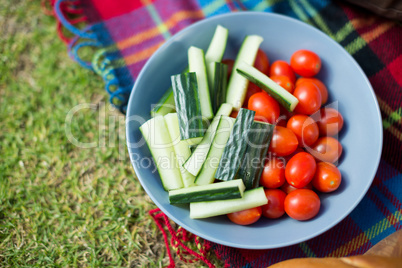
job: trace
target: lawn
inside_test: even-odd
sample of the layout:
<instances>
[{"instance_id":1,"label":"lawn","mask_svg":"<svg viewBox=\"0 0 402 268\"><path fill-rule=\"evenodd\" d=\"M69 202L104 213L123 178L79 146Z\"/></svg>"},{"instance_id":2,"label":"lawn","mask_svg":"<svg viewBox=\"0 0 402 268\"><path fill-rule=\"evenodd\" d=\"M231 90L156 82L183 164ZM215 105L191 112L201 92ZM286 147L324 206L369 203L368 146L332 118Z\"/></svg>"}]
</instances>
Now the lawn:
<instances>
[{"instance_id":1,"label":"lawn","mask_svg":"<svg viewBox=\"0 0 402 268\"><path fill-rule=\"evenodd\" d=\"M108 103L108 97L103 88L103 82L97 75L79 66L68 57L66 47L57 37L54 17L43 15L39 1L18 1L0 0L0 132L0 267L158 267L169 264L162 236L148 214L155 206L140 185L131 166L125 144L125 134L124 117ZM193 266L181 265L179 267L201 267L200 263Z\"/></svg>"}]
</instances>

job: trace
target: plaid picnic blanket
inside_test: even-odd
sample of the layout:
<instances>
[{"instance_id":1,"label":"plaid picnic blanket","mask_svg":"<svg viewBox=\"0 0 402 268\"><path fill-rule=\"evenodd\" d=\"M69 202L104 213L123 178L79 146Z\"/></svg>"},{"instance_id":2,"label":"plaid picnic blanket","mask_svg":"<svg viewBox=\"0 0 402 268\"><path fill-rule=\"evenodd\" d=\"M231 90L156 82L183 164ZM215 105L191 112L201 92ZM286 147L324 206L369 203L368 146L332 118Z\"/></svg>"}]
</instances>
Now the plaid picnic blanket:
<instances>
[{"instance_id":1,"label":"plaid picnic blanket","mask_svg":"<svg viewBox=\"0 0 402 268\"><path fill-rule=\"evenodd\" d=\"M227 267L264 267L288 258L302 257L349 256L363 253L382 239L401 228L402 210L402 70L402 28L400 23L382 18L342 1L318 0L181 0L61 0L51 1L58 19L58 27L61 38L67 43L70 55L82 66L92 70L104 78L106 91L110 94L110 102L124 112L126 108L129 95L138 74L149 57L168 39L177 32L196 21L219 14L247 10L273 12L286 15L303 21L321 30L343 46L358 62L368 77L375 91L383 118L384 139L382 159L373 183L367 194L355 210L335 227L314 239L289 247L277 249L256 251L232 248L210 242L210 250L225 262ZM78 52L82 47L95 47L95 52L91 61L81 59Z\"/></svg>"}]
</instances>

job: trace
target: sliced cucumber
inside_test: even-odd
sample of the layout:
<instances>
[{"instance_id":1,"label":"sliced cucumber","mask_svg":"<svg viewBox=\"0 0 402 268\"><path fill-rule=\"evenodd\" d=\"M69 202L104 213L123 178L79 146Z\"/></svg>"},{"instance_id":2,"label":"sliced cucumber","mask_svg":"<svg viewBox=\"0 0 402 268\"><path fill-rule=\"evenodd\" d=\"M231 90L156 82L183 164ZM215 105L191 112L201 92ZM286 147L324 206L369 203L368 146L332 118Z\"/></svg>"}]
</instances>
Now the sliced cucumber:
<instances>
[{"instance_id":1,"label":"sliced cucumber","mask_svg":"<svg viewBox=\"0 0 402 268\"><path fill-rule=\"evenodd\" d=\"M227 143L220 160L219 166L216 172L215 177L216 179L226 181L235 179L237 173L239 169L244 155L249 142L249 132L254 120L255 111L250 110L241 108L239 112L231 132Z\"/></svg>"},{"instance_id":2,"label":"sliced cucumber","mask_svg":"<svg viewBox=\"0 0 402 268\"><path fill-rule=\"evenodd\" d=\"M180 189L169 191L169 200L171 204L178 203L186 203L206 201L219 200L233 199L237 198L241 198L245 189L244 182L240 179L226 182L220 182L211 184Z\"/></svg>"},{"instance_id":3,"label":"sliced cucumber","mask_svg":"<svg viewBox=\"0 0 402 268\"><path fill-rule=\"evenodd\" d=\"M242 198L226 200L207 201L190 203L190 218L194 219L201 218L206 218L235 212L256 207L264 205L268 203L268 200L265 194L263 187L259 187L251 190L245 191Z\"/></svg>"},{"instance_id":4,"label":"sliced cucumber","mask_svg":"<svg viewBox=\"0 0 402 268\"><path fill-rule=\"evenodd\" d=\"M260 179L263 169L264 162L274 130L274 125L267 123L256 121L254 121L249 132L248 139L248 145L238 172L237 177L242 179L247 189L256 188L259 184Z\"/></svg>"},{"instance_id":5,"label":"sliced cucumber","mask_svg":"<svg viewBox=\"0 0 402 268\"><path fill-rule=\"evenodd\" d=\"M246 94L249 81L243 76L236 72L232 72L228 85L227 93L226 98L226 102L232 104L234 109L238 110L242 107ZM256 35L250 35L245 37L237 56L232 70L236 70L240 62L245 62L251 65L253 65L260 45L264 39L260 36Z\"/></svg>"},{"instance_id":6,"label":"sliced cucumber","mask_svg":"<svg viewBox=\"0 0 402 268\"><path fill-rule=\"evenodd\" d=\"M221 62L225 52L229 33L228 29L220 25L219 24L216 28L212 39L205 55L206 66L207 68L208 79L211 95L213 97L212 90L214 83L214 78L213 80L215 69L214 62Z\"/></svg>"},{"instance_id":7,"label":"sliced cucumber","mask_svg":"<svg viewBox=\"0 0 402 268\"><path fill-rule=\"evenodd\" d=\"M152 109L151 111L151 115L152 117L159 116L163 116L167 114L175 111L175 103L173 91L172 87L170 87L164 94L158 102Z\"/></svg>"},{"instance_id":8,"label":"sliced cucumber","mask_svg":"<svg viewBox=\"0 0 402 268\"><path fill-rule=\"evenodd\" d=\"M214 138L205 160L200 171L197 176L195 182L196 185L202 185L209 184L213 182L215 178L215 174L217 169L223 152L230 135L235 119L230 117L225 116L221 116L218 124Z\"/></svg>"},{"instance_id":9,"label":"sliced cucumber","mask_svg":"<svg viewBox=\"0 0 402 268\"><path fill-rule=\"evenodd\" d=\"M220 62L222 59L224 55L226 48L228 37L229 32L228 29L218 24L215 30L215 31L205 55L206 62L210 63L213 62Z\"/></svg>"},{"instance_id":10,"label":"sliced cucumber","mask_svg":"<svg viewBox=\"0 0 402 268\"><path fill-rule=\"evenodd\" d=\"M213 65L214 73L213 71L212 77L209 77L213 80L212 85L212 87L210 87L212 99L213 113L214 111L214 115L220 107L222 103L225 103L226 97L227 84L227 80L228 66L219 62L214 62L209 65Z\"/></svg>"},{"instance_id":11,"label":"sliced cucumber","mask_svg":"<svg viewBox=\"0 0 402 268\"><path fill-rule=\"evenodd\" d=\"M194 72L196 75L197 84L198 88L198 95L201 106L201 111L203 116L207 119L213 118L213 113L210 95L207 74L205 59L203 50L197 47L191 46L188 50L189 72Z\"/></svg>"},{"instance_id":12,"label":"sliced cucumber","mask_svg":"<svg viewBox=\"0 0 402 268\"><path fill-rule=\"evenodd\" d=\"M182 166L189 157L190 157L191 153L190 146L186 140L180 140L180 129L179 124L178 117L176 113L170 113L164 116L164 117L170 136L172 140L177 160L181 174L184 187L189 187L194 185L195 176L190 173Z\"/></svg>"},{"instance_id":13,"label":"sliced cucumber","mask_svg":"<svg viewBox=\"0 0 402 268\"><path fill-rule=\"evenodd\" d=\"M188 159L185 163L184 166L185 169L195 176L197 176L201 169L204 163L212 144L220 118L222 115L229 116L232 111L232 105L224 103L221 106L209 127L208 128L201 142L197 146Z\"/></svg>"},{"instance_id":14,"label":"sliced cucumber","mask_svg":"<svg viewBox=\"0 0 402 268\"><path fill-rule=\"evenodd\" d=\"M293 111L298 103L298 99L282 87L273 81L266 75L248 63L244 62L240 62L234 69L236 72L255 84L264 90L268 93L274 98L285 108L289 111Z\"/></svg>"},{"instance_id":15,"label":"sliced cucumber","mask_svg":"<svg viewBox=\"0 0 402 268\"><path fill-rule=\"evenodd\" d=\"M203 118L201 108L197 87L197 79L195 73L188 73L175 75L171 76L176 108L179 122L181 140L187 140L188 144L198 144L202 139L204 132Z\"/></svg>"},{"instance_id":16,"label":"sliced cucumber","mask_svg":"<svg viewBox=\"0 0 402 268\"><path fill-rule=\"evenodd\" d=\"M175 112L175 103L173 89L171 85L169 88L154 106L151 111L151 116L154 117L159 115L162 116L166 115L166 114ZM182 71L181 74L188 73L188 67Z\"/></svg>"},{"instance_id":17,"label":"sliced cucumber","mask_svg":"<svg viewBox=\"0 0 402 268\"><path fill-rule=\"evenodd\" d=\"M170 135L163 116L156 116L143 124L139 128L149 148L161 179L162 184L165 190L170 190L182 188L183 184L175 153Z\"/></svg>"}]
</instances>

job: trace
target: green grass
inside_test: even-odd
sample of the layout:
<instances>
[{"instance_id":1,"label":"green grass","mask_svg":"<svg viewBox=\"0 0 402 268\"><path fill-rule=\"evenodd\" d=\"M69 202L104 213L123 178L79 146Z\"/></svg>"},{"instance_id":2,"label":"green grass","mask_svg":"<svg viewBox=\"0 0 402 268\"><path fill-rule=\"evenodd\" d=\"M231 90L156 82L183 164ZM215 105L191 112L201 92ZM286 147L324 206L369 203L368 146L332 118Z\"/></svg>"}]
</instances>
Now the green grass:
<instances>
[{"instance_id":1,"label":"green grass","mask_svg":"<svg viewBox=\"0 0 402 268\"><path fill-rule=\"evenodd\" d=\"M40 1L16 1L0 0L0 110L0 267L160 267L168 263L162 237L147 212L156 207L140 186L131 166L125 146L124 117L107 102L108 97L103 88L103 81L93 73L80 67L67 56L66 46L57 37L54 18L44 15L40 6ZM75 146L66 134L66 129L70 130L75 139L81 142L94 143L94 147L85 149ZM72 108L90 103L91 108L78 110L69 124L65 119ZM201 267L200 262L192 267Z\"/></svg>"}]
</instances>

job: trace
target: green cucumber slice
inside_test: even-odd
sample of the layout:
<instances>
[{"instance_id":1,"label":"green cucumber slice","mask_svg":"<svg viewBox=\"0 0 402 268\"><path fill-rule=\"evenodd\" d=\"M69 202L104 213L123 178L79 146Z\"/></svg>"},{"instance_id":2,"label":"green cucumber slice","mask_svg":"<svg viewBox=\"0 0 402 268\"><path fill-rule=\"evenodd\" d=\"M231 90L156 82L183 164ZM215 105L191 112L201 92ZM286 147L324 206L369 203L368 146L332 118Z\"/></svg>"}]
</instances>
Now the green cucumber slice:
<instances>
[{"instance_id":1,"label":"green cucumber slice","mask_svg":"<svg viewBox=\"0 0 402 268\"><path fill-rule=\"evenodd\" d=\"M215 69L214 62L221 62L225 52L229 33L228 29L220 25L218 25L215 30L213 37L206 52L205 56L208 78L209 85L210 91L213 86L214 82L214 78L213 80Z\"/></svg>"},{"instance_id":2,"label":"green cucumber slice","mask_svg":"<svg viewBox=\"0 0 402 268\"><path fill-rule=\"evenodd\" d=\"M176 154L176 158L178 163L181 174L184 187L189 187L194 185L195 176L190 173L182 166L189 157L190 157L191 153L190 146L186 140L180 140L180 130L178 118L177 113L170 113L164 116L164 117L170 136L172 140L174 149Z\"/></svg>"},{"instance_id":3,"label":"green cucumber slice","mask_svg":"<svg viewBox=\"0 0 402 268\"><path fill-rule=\"evenodd\" d=\"M228 37L229 32L228 29L218 24L215 30L215 31L205 55L206 62L209 63L214 62L218 62L222 61L226 48Z\"/></svg>"},{"instance_id":4,"label":"green cucumber slice","mask_svg":"<svg viewBox=\"0 0 402 268\"><path fill-rule=\"evenodd\" d=\"M228 85L227 93L226 98L226 102L232 104L234 109L238 110L242 107L246 94L249 81L243 76L236 72L232 72ZM245 62L251 65L253 65L260 45L264 39L260 36L256 35L250 35L245 37L237 56L232 70L236 70L240 62Z\"/></svg>"},{"instance_id":5,"label":"green cucumber slice","mask_svg":"<svg viewBox=\"0 0 402 268\"><path fill-rule=\"evenodd\" d=\"M224 103L217 112L215 116L207 130L201 142L197 146L194 150L191 155L185 163L184 168L189 172L195 176L197 176L202 168L204 163L212 144L221 115L229 116L232 111L232 107L230 104Z\"/></svg>"},{"instance_id":6,"label":"green cucumber slice","mask_svg":"<svg viewBox=\"0 0 402 268\"><path fill-rule=\"evenodd\" d=\"M247 147L249 142L248 135L249 137L249 131L254 121L255 111L250 110L241 108L239 112L231 132L227 143L220 160L219 166L216 172L215 177L216 179L226 181L235 179Z\"/></svg>"},{"instance_id":7,"label":"green cucumber slice","mask_svg":"<svg viewBox=\"0 0 402 268\"><path fill-rule=\"evenodd\" d=\"M213 117L213 113L210 95L207 74L205 59L203 50L197 47L191 46L188 50L189 72L194 72L196 75L197 84L198 88L198 93L199 101L201 105L201 110L202 114L206 119L210 119Z\"/></svg>"},{"instance_id":8,"label":"green cucumber slice","mask_svg":"<svg viewBox=\"0 0 402 268\"><path fill-rule=\"evenodd\" d=\"M151 116L154 117L159 115L162 116L166 115L166 114L175 112L175 103L173 89L171 85L169 88L154 106L151 111ZM188 67L182 71L181 74L188 73Z\"/></svg>"},{"instance_id":9,"label":"green cucumber slice","mask_svg":"<svg viewBox=\"0 0 402 268\"><path fill-rule=\"evenodd\" d=\"M238 74L244 77L258 86L264 90L268 93L275 99L285 108L289 111L292 112L295 108L298 103L298 99L282 87L273 81L266 75L254 67L249 64L245 62L240 62L235 69Z\"/></svg>"},{"instance_id":10,"label":"green cucumber slice","mask_svg":"<svg viewBox=\"0 0 402 268\"><path fill-rule=\"evenodd\" d=\"M213 74L211 78L213 81L211 88L210 86L211 91L212 101L213 110L214 114L215 114L223 102L225 104L226 96L227 84L227 80L228 66L219 62L214 62L209 65L212 65L214 70Z\"/></svg>"},{"instance_id":11,"label":"green cucumber slice","mask_svg":"<svg viewBox=\"0 0 402 268\"><path fill-rule=\"evenodd\" d=\"M263 122L254 121L249 132L248 139L248 145L238 172L237 177L242 179L247 189L250 189L258 187L260 179L263 169L265 159L273 133L275 126L271 124Z\"/></svg>"},{"instance_id":12,"label":"green cucumber slice","mask_svg":"<svg viewBox=\"0 0 402 268\"><path fill-rule=\"evenodd\" d=\"M206 201L202 202L196 202L190 203L190 218L195 219L212 217L222 215L256 207L264 205L268 203L263 187L259 187L251 190L245 191L242 198L225 200Z\"/></svg>"},{"instance_id":13,"label":"green cucumber slice","mask_svg":"<svg viewBox=\"0 0 402 268\"><path fill-rule=\"evenodd\" d=\"M180 136L181 140L188 140L188 144L197 144L201 141L204 134L203 116L202 115L200 101L197 88L197 79L195 73L189 73L174 75L171 77L176 109L180 128Z\"/></svg>"},{"instance_id":14,"label":"green cucumber slice","mask_svg":"<svg viewBox=\"0 0 402 268\"><path fill-rule=\"evenodd\" d=\"M197 176L195 182L196 185L203 185L213 183L215 178L215 174L217 169L223 152L230 135L235 119L230 117L225 116L221 116L218 124L214 138L205 160L200 171Z\"/></svg>"},{"instance_id":15,"label":"green cucumber slice","mask_svg":"<svg viewBox=\"0 0 402 268\"><path fill-rule=\"evenodd\" d=\"M169 200L171 204L180 203L186 203L206 201L219 200L233 199L237 198L241 198L245 189L244 182L240 179L226 182L220 182L211 184L180 189L169 191Z\"/></svg>"},{"instance_id":16,"label":"green cucumber slice","mask_svg":"<svg viewBox=\"0 0 402 268\"><path fill-rule=\"evenodd\" d=\"M162 185L166 191L180 188L183 188L183 184L180 171L178 167L177 161L171 138L164 119L161 115L156 117L152 118L139 127L140 130L149 148L161 179ZM162 168L161 163L165 163Z\"/></svg>"},{"instance_id":17,"label":"green cucumber slice","mask_svg":"<svg viewBox=\"0 0 402 268\"><path fill-rule=\"evenodd\" d=\"M151 111L151 115L152 117L159 116L163 116L167 114L175 111L175 103L173 91L172 87L170 87L164 94L158 102L152 109Z\"/></svg>"}]
</instances>

